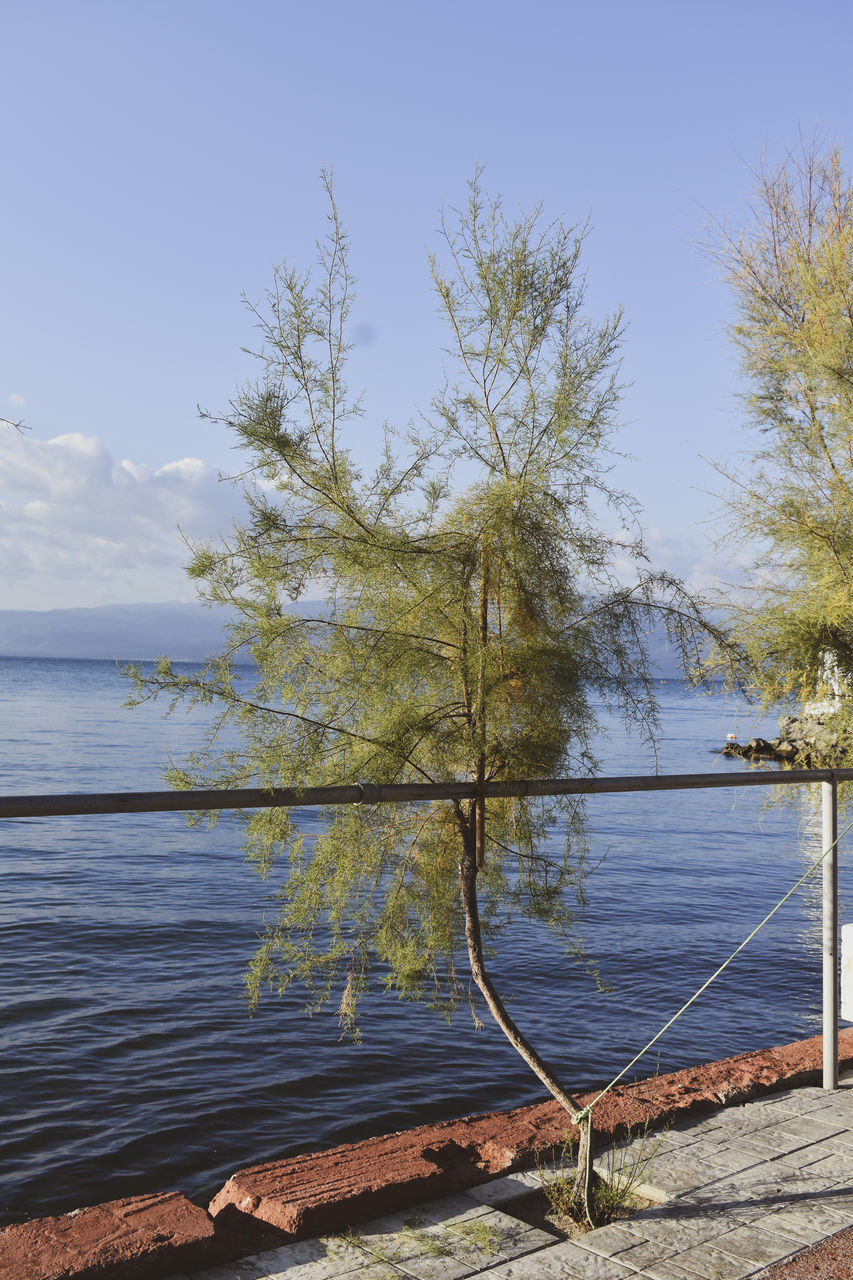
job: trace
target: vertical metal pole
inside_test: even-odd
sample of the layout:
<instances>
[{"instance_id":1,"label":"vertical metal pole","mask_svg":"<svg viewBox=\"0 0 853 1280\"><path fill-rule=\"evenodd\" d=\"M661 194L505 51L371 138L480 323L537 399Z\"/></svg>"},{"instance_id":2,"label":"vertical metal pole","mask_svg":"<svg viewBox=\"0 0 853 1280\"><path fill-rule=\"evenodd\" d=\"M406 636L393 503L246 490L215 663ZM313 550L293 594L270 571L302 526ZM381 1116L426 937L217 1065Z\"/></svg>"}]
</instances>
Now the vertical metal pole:
<instances>
[{"instance_id":1,"label":"vertical metal pole","mask_svg":"<svg viewBox=\"0 0 853 1280\"><path fill-rule=\"evenodd\" d=\"M829 850L822 863L823 972L823 1089L833 1090L838 1088L838 932L837 783L834 777L831 781L822 783L822 850Z\"/></svg>"}]
</instances>

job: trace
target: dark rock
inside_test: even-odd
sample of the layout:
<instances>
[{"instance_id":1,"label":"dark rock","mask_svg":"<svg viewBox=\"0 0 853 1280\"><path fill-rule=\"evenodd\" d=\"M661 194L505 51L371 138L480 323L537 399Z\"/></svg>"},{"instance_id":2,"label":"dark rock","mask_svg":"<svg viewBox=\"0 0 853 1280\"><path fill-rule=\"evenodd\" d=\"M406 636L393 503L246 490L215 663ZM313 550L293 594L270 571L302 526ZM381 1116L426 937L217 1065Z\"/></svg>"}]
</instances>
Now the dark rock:
<instances>
[{"instance_id":1,"label":"dark rock","mask_svg":"<svg viewBox=\"0 0 853 1280\"><path fill-rule=\"evenodd\" d=\"M847 732L836 727L835 712L804 712L801 716L784 715L779 721L779 737L769 740L756 737L743 744L728 742L721 753L749 760L775 760L781 763L794 763L798 766L807 768L822 764L826 761L840 762L853 753L853 740Z\"/></svg>"},{"instance_id":2,"label":"dark rock","mask_svg":"<svg viewBox=\"0 0 853 1280\"><path fill-rule=\"evenodd\" d=\"M748 759L766 759L771 760L776 758L776 749L772 743L762 738L754 738L743 744L729 742L723 750L723 754Z\"/></svg>"}]
</instances>

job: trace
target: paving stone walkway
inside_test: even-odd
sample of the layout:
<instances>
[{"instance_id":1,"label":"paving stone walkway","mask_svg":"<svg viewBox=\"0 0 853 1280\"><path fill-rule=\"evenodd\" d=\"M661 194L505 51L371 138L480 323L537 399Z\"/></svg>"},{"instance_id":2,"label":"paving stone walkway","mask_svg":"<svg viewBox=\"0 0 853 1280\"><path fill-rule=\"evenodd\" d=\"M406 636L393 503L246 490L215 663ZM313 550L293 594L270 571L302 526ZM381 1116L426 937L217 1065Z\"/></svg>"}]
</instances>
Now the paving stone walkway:
<instances>
[{"instance_id":1,"label":"paving stone walkway","mask_svg":"<svg viewBox=\"0 0 853 1280\"><path fill-rule=\"evenodd\" d=\"M718 1111L704 1119L680 1123L647 1141L657 1145L642 1183L656 1207L566 1242L512 1215L513 1201L542 1185L537 1170L501 1177L459 1194L360 1225L350 1235L301 1241L230 1264L194 1273L191 1280L444 1280L622 1280L741 1280L853 1224L853 1073L848 1073L837 1093L815 1088L796 1089ZM620 1148L629 1164L639 1151L637 1140Z\"/></svg>"}]
</instances>

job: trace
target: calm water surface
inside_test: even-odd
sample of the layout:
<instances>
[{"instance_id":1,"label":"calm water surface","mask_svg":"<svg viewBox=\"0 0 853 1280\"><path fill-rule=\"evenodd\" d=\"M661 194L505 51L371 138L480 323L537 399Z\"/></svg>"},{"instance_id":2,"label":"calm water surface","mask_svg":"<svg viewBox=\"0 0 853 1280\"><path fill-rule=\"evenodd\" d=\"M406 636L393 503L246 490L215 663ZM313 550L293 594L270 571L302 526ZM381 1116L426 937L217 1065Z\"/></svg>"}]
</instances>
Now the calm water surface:
<instances>
[{"instance_id":1,"label":"calm water surface","mask_svg":"<svg viewBox=\"0 0 853 1280\"><path fill-rule=\"evenodd\" d=\"M0 1221L8 1222L144 1191L177 1188L203 1203L242 1165L468 1112L517 1105L540 1098L542 1089L493 1028L477 1031L464 1011L449 1026L421 1008L379 995L367 1004L361 1046L340 1043L334 1013L303 1017L298 994L266 1002L251 1020L241 999L242 980L270 892L242 860L240 828L227 818L213 831L187 827L179 814L25 820L0 822L0 981L4 1016L0 1044ZM519 924L502 937L494 969L516 1018L567 1083L578 1088L607 1082L732 950L816 856L816 824L800 811L765 808L759 789L592 797L588 809L594 856L605 860L589 879L580 933L612 992L602 995L582 970L565 961L543 930ZM114 665L102 662L0 659L0 794L159 789L166 751L178 756L196 744L203 724L195 715L164 720L157 705L125 711L126 688ZM816 1033L820 1024L820 885L811 881L667 1035L637 1073L671 1069ZM661 685L663 773L741 768L711 753L729 731L773 733L736 699L698 695L674 681ZM611 724L599 747L603 773L644 773L655 767L640 744ZM841 853L842 906L852 901L850 855ZM308 830L318 819L305 809L299 819Z\"/></svg>"}]
</instances>

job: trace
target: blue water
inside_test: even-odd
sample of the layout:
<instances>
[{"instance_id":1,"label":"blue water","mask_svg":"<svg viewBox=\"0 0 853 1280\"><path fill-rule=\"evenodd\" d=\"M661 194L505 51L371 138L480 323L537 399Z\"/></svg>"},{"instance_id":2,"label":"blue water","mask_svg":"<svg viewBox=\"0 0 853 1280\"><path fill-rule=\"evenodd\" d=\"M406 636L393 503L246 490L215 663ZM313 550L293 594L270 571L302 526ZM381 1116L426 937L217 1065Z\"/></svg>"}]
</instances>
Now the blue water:
<instances>
[{"instance_id":1,"label":"blue water","mask_svg":"<svg viewBox=\"0 0 853 1280\"><path fill-rule=\"evenodd\" d=\"M366 1005L361 1046L340 1042L335 1013L302 1016L298 993L266 1001L250 1020L240 990L270 891L242 860L239 826L226 818L215 830L188 828L179 814L25 820L0 822L0 984L4 1017L0 1048L0 1221L9 1222L147 1190L180 1189L203 1204L234 1170L246 1164L473 1111L514 1106L542 1097L541 1086L491 1026L477 1032L464 1010L449 1025L417 1006L379 995ZM581 969L564 961L543 929L519 924L502 937L493 969L518 1021L570 1087L606 1083L730 952L795 880L816 852L815 820L802 807L767 809L764 789L597 796L588 801L593 857L605 859L588 881L580 934L612 992L602 995ZM159 789L166 751L177 757L197 744L203 724L196 715L163 719L159 705L124 710L125 687L114 665L102 662L0 659L0 794ZM811 881L667 1035L637 1074L668 1070L813 1034L820 1028L820 886ZM658 767L665 773L742 768L712 753L729 731L773 733L739 699L702 696L673 681L660 686L663 734ZM604 774L652 772L648 753L607 719L599 749ZM841 853L842 904L852 901L850 855Z\"/></svg>"}]
</instances>

